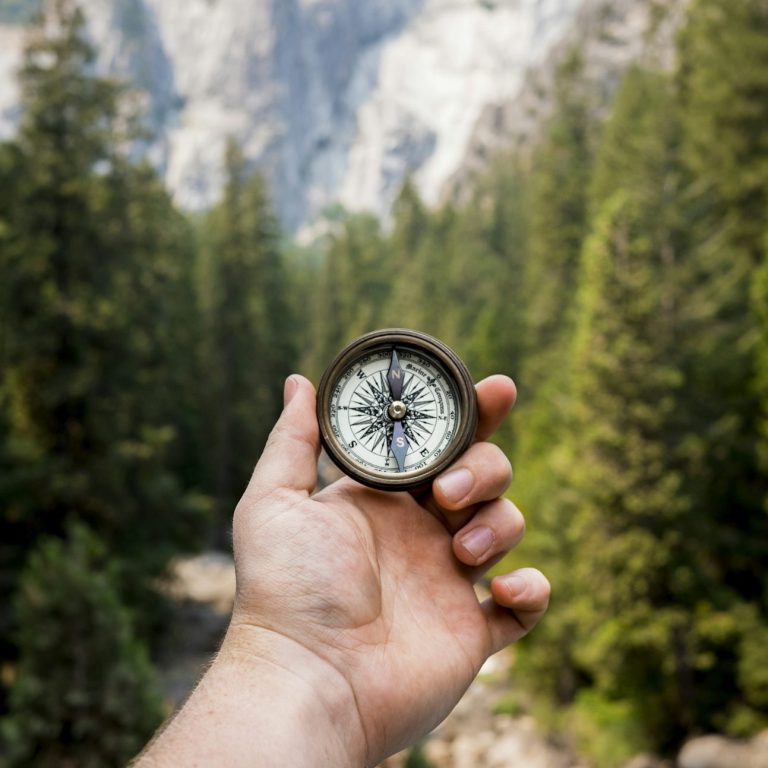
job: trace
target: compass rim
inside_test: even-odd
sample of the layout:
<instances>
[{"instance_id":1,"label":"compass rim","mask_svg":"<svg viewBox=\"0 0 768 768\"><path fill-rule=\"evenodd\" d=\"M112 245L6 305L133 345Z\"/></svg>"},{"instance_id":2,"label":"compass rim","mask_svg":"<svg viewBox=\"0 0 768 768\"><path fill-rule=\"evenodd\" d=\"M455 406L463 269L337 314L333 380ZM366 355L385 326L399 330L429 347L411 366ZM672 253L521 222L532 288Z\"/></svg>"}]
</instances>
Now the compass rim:
<instances>
[{"instance_id":1,"label":"compass rim","mask_svg":"<svg viewBox=\"0 0 768 768\"><path fill-rule=\"evenodd\" d=\"M452 464L471 444L476 434L478 418L477 402L474 382L467 367L455 352L442 341L426 333L404 328L386 328L367 333L348 343L329 364L320 380L317 396L317 413L321 442L328 456L342 472L368 487L388 491L414 490L427 485ZM455 433L444 453L428 467L401 473L387 473L363 467L347 457L339 441L333 433L331 424L330 405L333 390L342 373L359 357L388 345L408 347L422 354L435 357L452 380L456 389L459 407L459 418Z\"/></svg>"}]
</instances>

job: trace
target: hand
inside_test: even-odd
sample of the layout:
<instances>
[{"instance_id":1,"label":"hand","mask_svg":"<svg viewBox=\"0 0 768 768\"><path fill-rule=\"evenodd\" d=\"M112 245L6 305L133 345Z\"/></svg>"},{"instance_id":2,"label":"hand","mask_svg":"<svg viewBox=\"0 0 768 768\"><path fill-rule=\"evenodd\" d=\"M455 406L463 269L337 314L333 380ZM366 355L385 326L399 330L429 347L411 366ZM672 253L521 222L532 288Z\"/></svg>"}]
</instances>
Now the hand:
<instances>
[{"instance_id":1,"label":"hand","mask_svg":"<svg viewBox=\"0 0 768 768\"><path fill-rule=\"evenodd\" d=\"M221 764L296 765L373 765L427 733L451 710L489 655L529 632L547 608L550 585L538 571L525 568L491 580L492 597L480 604L472 584L524 536L524 520L518 509L502 496L511 479L511 465L498 448L487 442L477 442L421 496L373 491L345 477L313 496L319 440L312 384L296 375L286 381L284 409L235 513L234 530L237 594L232 620L220 653L208 675L215 682L201 687L206 705L191 699L192 709L202 712L224 700L248 736L229 761L222 760L221 745L212 750ZM485 440L500 424L515 400L514 384L504 376L493 376L477 385L480 419L477 440ZM267 748L258 735L265 728L273 744ZM280 738L280 724L290 729L290 739ZM273 718L261 710L274 708ZM231 747L236 737L223 740ZM273 754L288 749L296 754Z\"/></svg>"}]
</instances>

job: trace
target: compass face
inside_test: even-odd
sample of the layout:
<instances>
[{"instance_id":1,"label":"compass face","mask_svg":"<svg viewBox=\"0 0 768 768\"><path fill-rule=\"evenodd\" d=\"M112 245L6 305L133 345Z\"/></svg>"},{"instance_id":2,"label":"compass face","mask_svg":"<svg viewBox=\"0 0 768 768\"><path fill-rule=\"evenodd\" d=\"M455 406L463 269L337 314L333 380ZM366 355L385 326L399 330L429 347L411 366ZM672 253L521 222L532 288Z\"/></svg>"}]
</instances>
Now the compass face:
<instances>
[{"instance_id":1,"label":"compass face","mask_svg":"<svg viewBox=\"0 0 768 768\"><path fill-rule=\"evenodd\" d=\"M476 428L476 408L471 377L454 353L437 340L412 331L394 330L376 332L360 339L345 349L329 368L321 382L318 399L318 414L324 444L330 456L345 472L373 487L398 490L424 484L467 448Z\"/></svg>"}]
</instances>

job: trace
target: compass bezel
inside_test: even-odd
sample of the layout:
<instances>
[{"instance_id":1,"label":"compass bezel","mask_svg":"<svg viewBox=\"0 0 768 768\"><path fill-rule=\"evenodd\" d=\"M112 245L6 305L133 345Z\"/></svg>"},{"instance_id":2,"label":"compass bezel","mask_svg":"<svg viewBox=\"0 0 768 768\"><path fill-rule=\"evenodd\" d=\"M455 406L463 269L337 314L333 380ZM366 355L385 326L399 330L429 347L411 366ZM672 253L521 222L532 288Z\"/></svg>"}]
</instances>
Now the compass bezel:
<instances>
[{"instance_id":1,"label":"compass bezel","mask_svg":"<svg viewBox=\"0 0 768 768\"><path fill-rule=\"evenodd\" d=\"M380 490L393 491L413 490L427 485L468 449L476 434L478 418L477 400L473 380L466 366L452 349L441 341L427 334L409 329L394 328L378 330L364 335L351 342L338 353L324 373L318 386L317 415L322 445L333 462L346 474L366 486ZM453 437L439 458L427 467L405 472L381 472L361 466L348 455L333 432L331 418L331 402L334 389L344 372L358 359L377 350L391 347L412 349L422 355L435 359L451 379L456 391L458 406L458 418Z\"/></svg>"}]
</instances>

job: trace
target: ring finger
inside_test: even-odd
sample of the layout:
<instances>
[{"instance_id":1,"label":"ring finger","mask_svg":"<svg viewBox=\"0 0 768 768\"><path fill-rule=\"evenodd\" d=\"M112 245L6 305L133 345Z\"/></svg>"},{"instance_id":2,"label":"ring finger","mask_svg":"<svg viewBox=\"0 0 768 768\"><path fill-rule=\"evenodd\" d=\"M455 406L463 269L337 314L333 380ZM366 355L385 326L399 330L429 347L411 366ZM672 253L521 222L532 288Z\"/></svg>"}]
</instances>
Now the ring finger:
<instances>
[{"instance_id":1,"label":"ring finger","mask_svg":"<svg viewBox=\"0 0 768 768\"><path fill-rule=\"evenodd\" d=\"M461 562L470 567L474 580L478 579L496 562L519 543L525 532L525 521L521 511L508 499L500 498L482 506L466 526L457 532L453 538L453 549L456 556Z\"/></svg>"}]
</instances>

